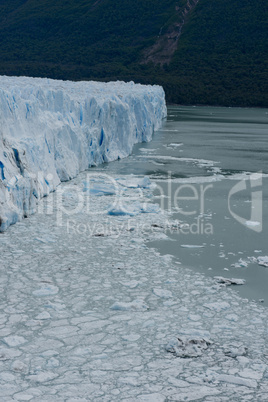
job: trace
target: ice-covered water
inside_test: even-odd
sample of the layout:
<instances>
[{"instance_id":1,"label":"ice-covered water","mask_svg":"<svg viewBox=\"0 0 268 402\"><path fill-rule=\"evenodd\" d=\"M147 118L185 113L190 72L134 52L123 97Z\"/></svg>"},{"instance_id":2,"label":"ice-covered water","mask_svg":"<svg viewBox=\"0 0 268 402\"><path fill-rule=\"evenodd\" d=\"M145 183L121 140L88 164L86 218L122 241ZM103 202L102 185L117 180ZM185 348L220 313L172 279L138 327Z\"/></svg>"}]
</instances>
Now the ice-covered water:
<instances>
[{"instance_id":1,"label":"ice-covered water","mask_svg":"<svg viewBox=\"0 0 268 402\"><path fill-rule=\"evenodd\" d=\"M146 241L166 238L163 228L170 222L170 230L177 230L166 213L141 213L131 217L107 214L116 195L90 196L90 205L85 204L76 215L60 215L57 206L59 197L65 210L70 212L76 205L76 193L82 194L87 176L83 173L71 183L62 184L63 194L54 193L41 202L39 213L17 224L1 235L0 377L2 400L63 401L179 401L192 400L215 401L266 400L268 395L267 348L267 308L242 299L228 287L178 264L171 255L163 255L146 245ZM152 198L152 188L143 189L142 199L139 188L130 188L123 198L124 204L136 200L150 205ZM100 183L105 187L105 179L99 178Z\"/></svg>"},{"instance_id":2,"label":"ice-covered water","mask_svg":"<svg viewBox=\"0 0 268 402\"><path fill-rule=\"evenodd\" d=\"M164 254L173 254L182 264L212 277L216 276L241 277L246 280L246 284L239 288L239 293L244 297L257 300L261 299L268 306L267 292L268 270L258 264L257 258L268 256L267 240L268 236L268 202L267 137L268 113L266 109L242 109L198 107L170 107L167 122L150 143L138 146L129 158L104 167L105 171L112 171L116 174L126 173L146 174L161 188L153 193L161 198L155 200L172 214L173 218L188 222L191 228L168 235L173 242L158 241L151 244ZM231 196L228 204L228 198L235 185L244 186ZM252 201L252 196L263 200L261 205ZM244 219L243 225L231 214L235 214ZM177 208L175 202L175 193L177 192ZM251 214L256 212L256 216L251 218ZM182 197L189 197L185 201ZM263 174L258 176L258 171Z\"/></svg>"},{"instance_id":3,"label":"ice-covered water","mask_svg":"<svg viewBox=\"0 0 268 402\"><path fill-rule=\"evenodd\" d=\"M0 391L4 401L110 401L264 401L268 400L267 341L267 309L259 303L242 299L224 279L228 272L224 272L223 278L210 278L181 264L174 250L188 254L208 249L197 241L186 241L186 237L178 244L179 230L187 228L187 218L184 225L176 220L180 215L166 208L162 211L154 205L162 199L168 201L167 195L156 199L156 176L165 182L169 175L158 165L138 160L140 154L152 152L159 146L158 133L151 144L140 146L147 151L137 151L130 158L82 173L70 182L62 184L56 191L40 202L38 213L10 228L0 235L1 264L0 345ZM173 169L193 169L189 175L204 183L204 176L225 183L224 172L215 172L209 158L193 156L194 162L172 160ZM159 243L173 245L172 253L164 252L147 245ZM108 213L119 207L122 211L135 208L135 215ZM244 279L240 267L231 278ZM158 156L165 148L167 157L170 150L163 145ZM172 122L167 122L166 130L172 130ZM160 161L156 158L153 162L166 164L166 158ZM223 256L226 248L221 247Z\"/></svg>"}]
</instances>

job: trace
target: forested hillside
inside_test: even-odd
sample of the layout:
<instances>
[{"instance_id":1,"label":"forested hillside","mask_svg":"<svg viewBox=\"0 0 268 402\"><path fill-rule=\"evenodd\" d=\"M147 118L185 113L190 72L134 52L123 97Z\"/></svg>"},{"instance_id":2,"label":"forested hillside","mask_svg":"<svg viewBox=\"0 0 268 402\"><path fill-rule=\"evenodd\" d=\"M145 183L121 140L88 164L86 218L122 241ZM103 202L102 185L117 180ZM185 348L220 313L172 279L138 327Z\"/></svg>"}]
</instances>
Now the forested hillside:
<instances>
[{"instance_id":1,"label":"forested hillside","mask_svg":"<svg viewBox=\"0 0 268 402\"><path fill-rule=\"evenodd\" d=\"M13 75L25 75L77 80L85 79L114 80L120 79L146 83L157 83L164 86L168 101L173 103L254 106L268 106L267 75L268 22L267 0L175 0L75 0L0 0L0 74Z\"/></svg>"}]
</instances>

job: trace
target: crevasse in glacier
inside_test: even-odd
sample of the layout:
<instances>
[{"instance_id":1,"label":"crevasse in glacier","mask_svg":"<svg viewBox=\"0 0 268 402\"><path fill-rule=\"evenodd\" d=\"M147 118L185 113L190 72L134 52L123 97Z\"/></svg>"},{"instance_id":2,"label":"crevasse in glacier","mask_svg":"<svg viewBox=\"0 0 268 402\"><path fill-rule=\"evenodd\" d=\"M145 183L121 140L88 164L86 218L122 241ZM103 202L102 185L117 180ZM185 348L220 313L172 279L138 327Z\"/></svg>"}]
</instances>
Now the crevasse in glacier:
<instances>
[{"instance_id":1,"label":"crevasse in glacier","mask_svg":"<svg viewBox=\"0 0 268 402\"><path fill-rule=\"evenodd\" d=\"M38 200L55 189L59 182L69 180L88 167L125 157L130 154L135 143L150 140L154 130L160 127L162 119L166 116L165 94L162 87L120 82L101 83L97 82L80 82L58 81L49 79L18 77L7 77L1 76L0 82L0 231L4 230L10 225L35 212Z\"/></svg>"}]
</instances>

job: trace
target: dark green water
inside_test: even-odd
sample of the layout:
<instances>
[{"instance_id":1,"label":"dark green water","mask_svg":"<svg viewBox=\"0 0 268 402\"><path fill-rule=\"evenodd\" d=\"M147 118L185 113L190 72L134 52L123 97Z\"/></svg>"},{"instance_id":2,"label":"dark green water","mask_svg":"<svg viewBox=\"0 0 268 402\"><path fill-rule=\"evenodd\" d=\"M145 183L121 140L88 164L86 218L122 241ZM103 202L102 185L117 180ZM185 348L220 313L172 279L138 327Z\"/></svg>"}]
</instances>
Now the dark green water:
<instances>
[{"instance_id":1,"label":"dark green water","mask_svg":"<svg viewBox=\"0 0 268 402\"><path fill-rule=\"evenodd\" d=\"M161 253L174 255L181 264L211 276L218 276L246 279L246 285L235 287L243 297L256 300L263 299L268 306L267 288L268 284L268 268L258 265L254 258L268 255L268 115L268 109L213 108L209 107L179 107L173 106L168 108L168 117L162 129L155 133L152 143L136 145L134 152L129 158L105 165L100 169L107 173L122 174L149 175L160 187L154 191L156 196L162 191L165 196L154 200L171 213L171 217L190 224L189 229L168 234L170 240L153 242L149 245L157 248ZM263 175L254 176L258 172Z\"/></svg>"}]
</instances>

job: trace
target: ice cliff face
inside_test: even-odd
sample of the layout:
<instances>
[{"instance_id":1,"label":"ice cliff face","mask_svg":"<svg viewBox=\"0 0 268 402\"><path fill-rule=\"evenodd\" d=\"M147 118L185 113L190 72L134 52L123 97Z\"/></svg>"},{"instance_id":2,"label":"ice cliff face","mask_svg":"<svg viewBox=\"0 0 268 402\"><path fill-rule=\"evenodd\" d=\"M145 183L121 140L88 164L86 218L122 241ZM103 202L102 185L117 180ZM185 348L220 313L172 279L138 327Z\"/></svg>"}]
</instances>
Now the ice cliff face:
<instances>
[{"instance_id":1,"label":"ice cliff face","mask_svg":"<svg viewBox=\"0 0 268 402\"><path fill-rule=\"evenodd\" d=\"M144 86L121 82L102 83L92 82L70 82L20 77L0 77L0 231L4 230L10 225L35 212L38 200L55 189L59 182L69 180L88 167L125 157L130 154L135 143L150 140L154 130L160 127L161 121L166 115L165 94L160 86Z\"/></svg>"}]
</instances>

